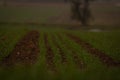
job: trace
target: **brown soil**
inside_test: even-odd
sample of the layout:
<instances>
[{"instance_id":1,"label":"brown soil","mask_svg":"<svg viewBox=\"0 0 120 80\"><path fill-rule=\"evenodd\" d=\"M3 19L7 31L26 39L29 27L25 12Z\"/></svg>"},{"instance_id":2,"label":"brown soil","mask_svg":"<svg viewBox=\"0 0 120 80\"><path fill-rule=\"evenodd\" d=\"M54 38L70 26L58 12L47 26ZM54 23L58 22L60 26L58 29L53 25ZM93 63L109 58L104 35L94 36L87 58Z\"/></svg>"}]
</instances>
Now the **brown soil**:
<instances>
[{"instance_id":1,"label":"brown soil","mask_svg":"<svg viewBox=\"0 0 120 80\"><path fill-rule=\"evenodd\" d=\"M61 56L61 62L62 64L66 64L67 63L67 59L65 54L62 50L55 38L56 37L52 37L53 42L54 40L54 45L56 46L59 51L59 55Z\"/></svg>"},{"instance_id":2,"label":"brown soil","mask_svg":"<svg viewBox=\"0 0 120 80\"><path fill-rule=\"evenodd\" d=\"M48 37L46 33L44 37L45 44L47 51L45 56L46 58L47 68L52 71L56 72L56 70L54 60L54 55L50 45L49 46Z\"/></svg>"},{"instance_id":3,"label":"brown soil","mask_svg":"<svg viewBox=\"0 0 120 80\"><path fill-rule=\"evenodd\" d=\"M25 35L16 45L12 52L6 57L3 59L2 64L3 65L10 65L10 66L18 64L30 65L35 63L37 60L37 58L39 51L38 45L39 46L38 44L39 40L39 33L36 31L31 31Z\"/></svg>"},{"instance_id":4,"label":"brown soil","mask_svg":"<svg viewBox=\"0 0 120 80\"><path fill-rule=\"evenodd\" d=\"M76 43L81 45L82 47L83 48L89 53L95 56L96 57L98 57L102 63L103 63L109 67L112 66L120 66L120 62L113 60L113 58L112 58L105 53L95 48L91 45L88 43L73 35L66 33L67 36L76 42Z\"/></svg>"},{"instance_id":5,"label":"brown soil","mask_svg":"<svg viewBox=\"0 0 120 80\"><path fill-rule=\"evenodd\" d=\"M73 60L76 65L79 69L81 69L85 68L85 64L80 57L79 58L76 52L76 51L73 50L73 48L65 43L63 44L67 47L65 48L68 48L72 53ZM63 40L63 39L59 34L59 38L62 42Z\"/></svg>"}]
</instances>

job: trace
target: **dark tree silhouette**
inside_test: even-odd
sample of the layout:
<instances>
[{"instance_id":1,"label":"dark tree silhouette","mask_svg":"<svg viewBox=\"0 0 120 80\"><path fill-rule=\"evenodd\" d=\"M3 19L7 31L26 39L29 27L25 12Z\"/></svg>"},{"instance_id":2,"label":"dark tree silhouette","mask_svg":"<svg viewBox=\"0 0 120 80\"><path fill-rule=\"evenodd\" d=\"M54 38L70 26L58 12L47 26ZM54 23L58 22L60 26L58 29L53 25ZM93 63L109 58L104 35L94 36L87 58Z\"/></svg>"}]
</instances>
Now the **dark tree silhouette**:
<instances>
[{"instance_id":1,"label":"dark tree silhouette","mask_svg":"<svg viewBox=\"0 0 120 80\"><path fill-rule=\"evenodd\" d=\"M81 3L80 0L71 0L71 18L74 19L78 20L82 20L81 8L80 7Z\"/></svg>"},{"instance_id":2,"label":"dark tree silhouette","mask_svg":"<svg viewBox=\"0 0 120 80\"><path fill-rule=\"evenodd\" d=\"M83 25L88 25L89 20L91 16L91 14L89 6L90 5L89 2L91 0L84 0L83 15L82 22Z\"/></svg>"},{"instance_id":3,"label":"dark tree silhouette","mask_svg":"<svg viewBox=\"0 0 120 80\"><path fill-rule=\"evenodd\" d=\"M91 16L90 8L89 7L90 4L89 3L90 0L70 0L71 4L71 15L72 13L71 18L74 19L79 20L82 24L83 25L88 25L89 20Z\"/></svg>"}]
</instances>

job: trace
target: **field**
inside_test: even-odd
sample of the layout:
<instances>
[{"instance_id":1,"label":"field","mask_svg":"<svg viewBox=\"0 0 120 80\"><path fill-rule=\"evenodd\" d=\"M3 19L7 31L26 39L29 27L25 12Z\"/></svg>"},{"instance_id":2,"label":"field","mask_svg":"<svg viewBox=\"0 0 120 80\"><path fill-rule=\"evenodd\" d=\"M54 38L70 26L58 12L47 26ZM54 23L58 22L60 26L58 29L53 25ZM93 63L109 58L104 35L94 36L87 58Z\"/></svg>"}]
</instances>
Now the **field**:
<instances>
[{"instance_id":1,"label":"field","mask_svg":"<svg viewBox=\"0 0 120 80\"><path fill-rule=\"evenodd\" d=\"M91 26L82 27L79 22L76 22L69 19L68 15L70 15L69 10L69 4L65 4L61 3L57 4L55 3L50 4L46 3L47 4L36 4L38 5L32 4L27 5L15 4L11 4L6 7L0 7L0 18L1 16L0 23L0 79L3 80L120 80L120 42L119 44L120 39L119 34L120 36L120 28L119 19L120 7L113 7L112 8L113 4L109 5L103 4L98 3L98 4L93 3L94 5L90 7L95 15L94 18L97 20L91 22ZM91 7L97 6L94 8Z\"/></svg>"}]
</instances>

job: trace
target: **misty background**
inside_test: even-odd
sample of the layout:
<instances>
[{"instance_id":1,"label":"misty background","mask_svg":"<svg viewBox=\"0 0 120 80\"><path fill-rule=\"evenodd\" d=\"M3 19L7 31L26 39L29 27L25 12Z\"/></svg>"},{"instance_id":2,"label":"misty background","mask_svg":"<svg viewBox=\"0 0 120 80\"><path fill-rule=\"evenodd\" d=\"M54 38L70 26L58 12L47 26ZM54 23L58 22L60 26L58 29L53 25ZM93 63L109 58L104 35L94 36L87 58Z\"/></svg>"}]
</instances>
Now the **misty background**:
<instances>
[{"instance_id":1,"label":"misty background","mask_svg":"<svg viewBox=\"0 0 120 80\"><path fill-rule=\"evenodd\" d=\"M9 2L65 2L70 0L0 0L0 2L6 1ZM104 2L108 1L106 2L115 1L113 2L118 1L120 2L120 0L90 0L93 1L98 1L102 2L100 1Z\"/></svg>"},{"instance_id":2,"label":"misty background","mask_svg":"<svg viewBox=\"0 0 120 80\"><path fill-rule=\"evenodd\" d=\"M71 20L70 15L71 17L71 6L69 0L0 0L0 23L26 23L43 24L60 24L65 25L63 24L75 25L79 25L80 23L80 21ZM92 16L90 20L90 25L120 25L120 0L89 0L91 1L90 5L90 9ZM3 2L6 1L6 3ZM3 6L6 5L6 7ZM16 6L18 7L15 7Z\"/></svg>"}]
</instances>

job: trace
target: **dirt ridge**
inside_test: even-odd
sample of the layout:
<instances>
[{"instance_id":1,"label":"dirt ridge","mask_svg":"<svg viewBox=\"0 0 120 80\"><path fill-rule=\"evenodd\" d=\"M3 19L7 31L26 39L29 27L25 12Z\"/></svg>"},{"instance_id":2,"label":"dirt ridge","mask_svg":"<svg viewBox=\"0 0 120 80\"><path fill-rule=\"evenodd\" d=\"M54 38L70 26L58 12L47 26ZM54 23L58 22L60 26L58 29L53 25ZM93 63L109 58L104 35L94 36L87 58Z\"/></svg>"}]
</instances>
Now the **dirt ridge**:
<instances>
[{"instance_id":1,"label":"dirt ridge","mask_svg":"<svg viewBox=\"0 0 120 80\"><path fill-rule=\"evenodd\" d=\"M47 50L46 55L45 54L46 60L47 68L52 71L55 72L56 72L56 67L54 61L54 55L50 45L49 44L48 39L48 35L46 33L44 36L45 45Z\"/></svg>"},{"instance_id":2,"label":"dirt ridge","mask_svg":"<svg viewBox=\"0 0 120 80\"><path fill-rule=\"evenodd\" d=\"M15 47L9 55L3 59L1 64L4 65L10 65L10 66L18 64L30 65L34 64L37 60L38 55L39 51L39 44L38 46L39 40L39 32L37 31L31 31L29 32L17 43Z\"/></svg>"},{"instance_id":3,"label":"dirt ridge","mask_svg":"<svg viewBox=\"0 0 120 80\"><path fill-rule=\"evenodd\" d=\"M104 64L109 67L112 66L120 66L120 62L115 60L111 57L105 53L101 51L96 48L93 47L93 46L86 42L82 40L76 36L73 35L69 33L65 33L66 35L67 36L73 40L83 48L89 53L94 56L98 58L99 58L100 61Z\"/></svg>"},{"instance_id":4,"label":"dirt ridge","mask_svg":"<svg viewBox=\"0 0 120 80\"><path fill-rule=\"evenodd\" d=\"M72 53L72 57L74 62L77 67L77 68L82 69L86 68L85 67L85 64L83 60L79 57L78 57L77 53L73 50L72 49L69 45L68 47L66 43L63 44L66 46L69 50L70 48L70 50ZM59 38L62 42L63 40L63 39L61 35L58 35Z\"/></svg>"},{"instance_id":5,"label":"dirt ridge","mask_svg":"<svg viewBox=\"0 0 120 80\"><path fill-rule=\"evenodd\" d=\"M61 56L61 62L62 64L66 64L68 62L65 54L59 45L56 39L55 39L55 36L52 36L52 40L54 44L56 46L59 51L59 54ZM55 40L54 39L55 39Z\"/></svg>"}]
</instances>

